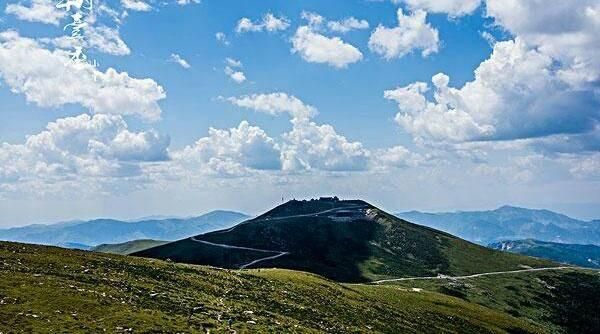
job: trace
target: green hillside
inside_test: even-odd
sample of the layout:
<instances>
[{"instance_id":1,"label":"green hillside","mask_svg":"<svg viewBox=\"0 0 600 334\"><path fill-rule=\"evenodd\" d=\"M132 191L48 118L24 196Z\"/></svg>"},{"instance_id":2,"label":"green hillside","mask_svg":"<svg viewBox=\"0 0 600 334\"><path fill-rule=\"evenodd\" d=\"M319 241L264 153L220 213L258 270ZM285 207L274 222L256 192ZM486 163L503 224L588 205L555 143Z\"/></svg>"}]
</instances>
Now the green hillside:
<instances>
[{"instance_id":1,"label":"green hillside","mask_svg":"<svg viewBox=\"0 0 600 334\"><path fill-rule=\"evenodd\" d=\"M463 279L420 280L406 281L387 283L407 288L421 288L428 291L433 291L460 298L467 301L508 313L515 317L522 319L530 319L543 326L546 331L553 333L600 333L600 274L599 270L570 269L551 271L514 273Z\"/></svg>"},{"instance_id":2,"label":"green hillside","mask_svg":"<svg viewBox=\"0 0 600 334\"><path fill-rule=\"evenodd\" d=\"M205 234L145 250L132 254L137 256L167 259L177 262L208 265L232 269L243 268L274 267L312 272L341 282L363 282L381 279L412 276L463 275L491 271L521 269L526 266L533 267L556 266L553 262L493 250L465 241L443 232L413 224L386 213L362 201L339 201L335 198L306 201L290 201L256 218L242 223L230 229Z\"/></svg>"},{"instance_id":3,"label":"green hillside","mask_svg":"<svg viewBox=\"0 0 600 334\"><path fill-rule=\"evenodd\" d=\"M91 250L96 252L116 254L126 255L168 243L168 241L155 240L147 239L141 240L135 240L123 243L113 244L102 244L91 249Z\"/></svg>"},{"instance_id":4,"label":"green hillside","mask_svg":"<svg viewBox=\"0 0 600 334\"><path fill-rule=\"evenodd\" d=\"M228 320L236 333L416 333L548 333L541 324L436 292L422 291L396 286L360 285L342 285L311 274L282 270L251 270L235 271L108 254L69 250L51 247L0 242L0 333L50 333L108 332L115 333L229 333Z\"/></svg>"}]
</instances>

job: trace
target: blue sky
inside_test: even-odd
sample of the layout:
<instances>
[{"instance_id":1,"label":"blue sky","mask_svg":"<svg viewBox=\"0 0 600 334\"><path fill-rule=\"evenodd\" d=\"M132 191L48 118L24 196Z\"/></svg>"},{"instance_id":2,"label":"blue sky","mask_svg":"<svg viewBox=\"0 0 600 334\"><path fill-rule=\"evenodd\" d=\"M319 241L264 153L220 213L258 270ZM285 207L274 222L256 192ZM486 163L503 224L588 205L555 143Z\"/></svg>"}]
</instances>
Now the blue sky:
<instances>
[{"instance_id":1,"label":"blue sky","mask_svg":"<svg viewBox=\"0 0 600 334\"><path fill-rule=\"evenodd\" d=\"M479 0L283 1L146 1L136 0L94 1L95 12L89 13L82 46L99 67L60 65L74 45L64 38L69 19L53 0L7 0L1 4L0 27L0 226L98 216L126 218L156 214L190 215L221 207L255 213L273 206L281 198L318 196L324 194L363 198L391 210L448 210L492 208L505 204L553 209L586 219L600 217L600 63L595 56L600 49L600 1L560 2Z\"/></svg>"}]
</instances>

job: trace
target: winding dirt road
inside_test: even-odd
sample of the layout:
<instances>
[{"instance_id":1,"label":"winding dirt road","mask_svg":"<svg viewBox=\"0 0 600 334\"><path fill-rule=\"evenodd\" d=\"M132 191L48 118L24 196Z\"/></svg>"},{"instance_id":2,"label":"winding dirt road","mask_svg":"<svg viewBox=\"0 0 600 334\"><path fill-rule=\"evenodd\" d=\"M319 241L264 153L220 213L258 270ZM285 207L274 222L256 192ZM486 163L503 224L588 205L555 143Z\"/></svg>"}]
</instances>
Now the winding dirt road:
<instances>
[{"instance_id":1,"label":"winding dirt road","mask_svg":"<svg viewBox=\"0 0 600 334\"><path fill-rule=\"evenodd\" d=\"M289 252L285 252L268 250L259 249L247 247L234 246L225 244L220 244L196 239L195 237L191 237L190 240L200 243L212 246L220 247L230 249L236 249L253 251L265 253L275 253L275 255L271 255L266 257L254 260L250 262L239 267L239 269L244 269L250 266L260 262L275 259L282 256L289 254Z\"/></svg>"},{"instance_id":2,"label":"winding dirt road","mask_svg":"<svg viewBox=\"0 0 600 334\"><path fill-rule=\"evenodd\" d=\"M379 284L389 282L401 281L422 280L441 280L445 279L452 280L456 280L474 278L486 276L528 272L545 271L559 270L570 269L577 269L577 267L567 266L563 266L559 267L553 267L537 268L525 269L509 271L503 271L482 273L470 275L460 276L446 276L442 275L438 276L422 277L411 277L403 278L387 279L374 281L369 284Z\"/></svg>"},{"instance_id":3,"label":"winding dirt road","mask_svg":"<svg viewBox=\"0 0 600 334\"><path fill-rule=\"evenodd\" d=\"M244 269L257 263L264 261L275 259L282 256L289 254L289 252L282 252L276 255L259 259L253 261L244 265L240 266L240 269Z\"/></svg>"},{"instance_id":4,"label":"winding dirt road","mask_svg":"<svg viewBox=\"0 0 600 334\"><path fill-rule=\"evenodd\" d=\"M236 249L253 251L267 253L275 253L275 255L271 255L266 257L254 260L239 267L239 269L243 269L261 262L278 258L289 254L289 252L276 251L237 246L233 246L231 245L214 243L202 240L196 239L196 237L191 237L190 240L207 245L231 249ZM316 217L323 214L333 212L340 210L356 209L366 207L363 205L353 205L355 206L350 206L335 208L313 213L278 217L268 217L258 220L261 221L272 221L303 217ZM213 232L210 233L228 233L244 223L240 223L240 224L225 230Z\"/></svg>"}]
</instances>

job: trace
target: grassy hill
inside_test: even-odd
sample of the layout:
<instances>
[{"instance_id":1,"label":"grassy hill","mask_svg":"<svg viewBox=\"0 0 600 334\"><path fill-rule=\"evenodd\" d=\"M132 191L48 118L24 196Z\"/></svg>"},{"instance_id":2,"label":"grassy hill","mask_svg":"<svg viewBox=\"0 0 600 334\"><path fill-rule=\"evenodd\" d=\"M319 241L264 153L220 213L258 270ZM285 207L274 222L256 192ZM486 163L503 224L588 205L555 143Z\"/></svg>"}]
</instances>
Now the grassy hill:
<instances>
[{"instance_id":1,"label":"grassy hill","mask_svg":"<svg viewBox=\"0 0 600 334\"><path fill-rule=\"evenodd\" d=\"M525 240L503 241L488 245L489 248L536 257L549 259L554 261L592 268L600 268L600 246L592 245L563 244L561 243L545 242L532 239Z\"/></svg>"},{"instance_id":2,"label":"grassy hill","mask_svg":"<svg viewBox=\"0 0 600 334\"><path fill-rule=\"evenodd\" d=\"M59 332L168 333L228 333L228 319L236 333L366 333L552 333L548 328L564 328L525 318L520 314L516 317L498 309L434 291L414 290L413 286L343 285L312 274L283 270L226 270L108 254L69 250L52 247L0 242L0 332L9 333L17 332L36 333ZM547 302L572 300L571 290L558 289L559 296ZM591 296L598 296L598 285L588 278L584 286ZM516 289L527 288L524 282L517 281ZM589 304L592 312L598 304Z\"/></svg>"},{"instance_id":3,"label":"grassy hill","mask_svg":"<svg viewBox=\"0 0 600 334\"><path fill-rule=\"evenodd\" d=\"M254 219L249 220L227 230L213 232L133 253L138 256L172 260L178 262L201 264L233 269L242 268L275 267L312 272L341 282L359 282L407 276L463 275L489 271L521 269L525 266L537 267L554 266L553 262L493 250L465 241L443 232L410 223L386 213L362 201L341 201L330 199L305 201L290 201Z\"/></svg>"},{"instance_id":4,"label":"grassy hill","mask_svg":"<svg viewBox=\"0 0 600 334\"><path fill-rule=\"evenodd\" d=\"M115 244L102 244L91 249L91 251L106 253L126 255L168 243L168 241L145 239L141 240L136 240L123 243Z\"/></svg>"}]
</instances>

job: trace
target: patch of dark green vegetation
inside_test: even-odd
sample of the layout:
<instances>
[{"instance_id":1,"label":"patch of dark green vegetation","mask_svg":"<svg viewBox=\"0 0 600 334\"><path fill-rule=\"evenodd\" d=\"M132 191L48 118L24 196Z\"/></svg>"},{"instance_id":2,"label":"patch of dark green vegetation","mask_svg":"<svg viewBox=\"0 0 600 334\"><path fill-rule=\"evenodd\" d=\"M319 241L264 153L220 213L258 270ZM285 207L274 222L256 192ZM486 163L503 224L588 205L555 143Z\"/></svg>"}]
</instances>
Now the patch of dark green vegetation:
<instances>
[{"instance_id":1,"label":"patch of dark green vegetation","mask_svg":"<svg viewBox=\"0 0 600 334\"><path fill-rule=\"evenodd\" d=\"M548 298L551 312L548 321L552 322L566 329L571 333L600 333L600 274L596 273L596 279L590 279L590 275L577 272L571 272L559 277L546 277L547 283L555 288L550 291L544 291L541 297Z\"/></svg>"},{"instance_id":2,"label":"patch of dark green vegetation","mask_svg":"<svg viewBox=\"0 0 600 334\"><path fill-rule=\"evenodd\" d=\"M464 286L460 285L454 285L448 284L450 285L444 285L439 288L440 292L447 295L452 296L463 299L467 300L467 294L466 289Z\"/></svg>"}]
</instances>

